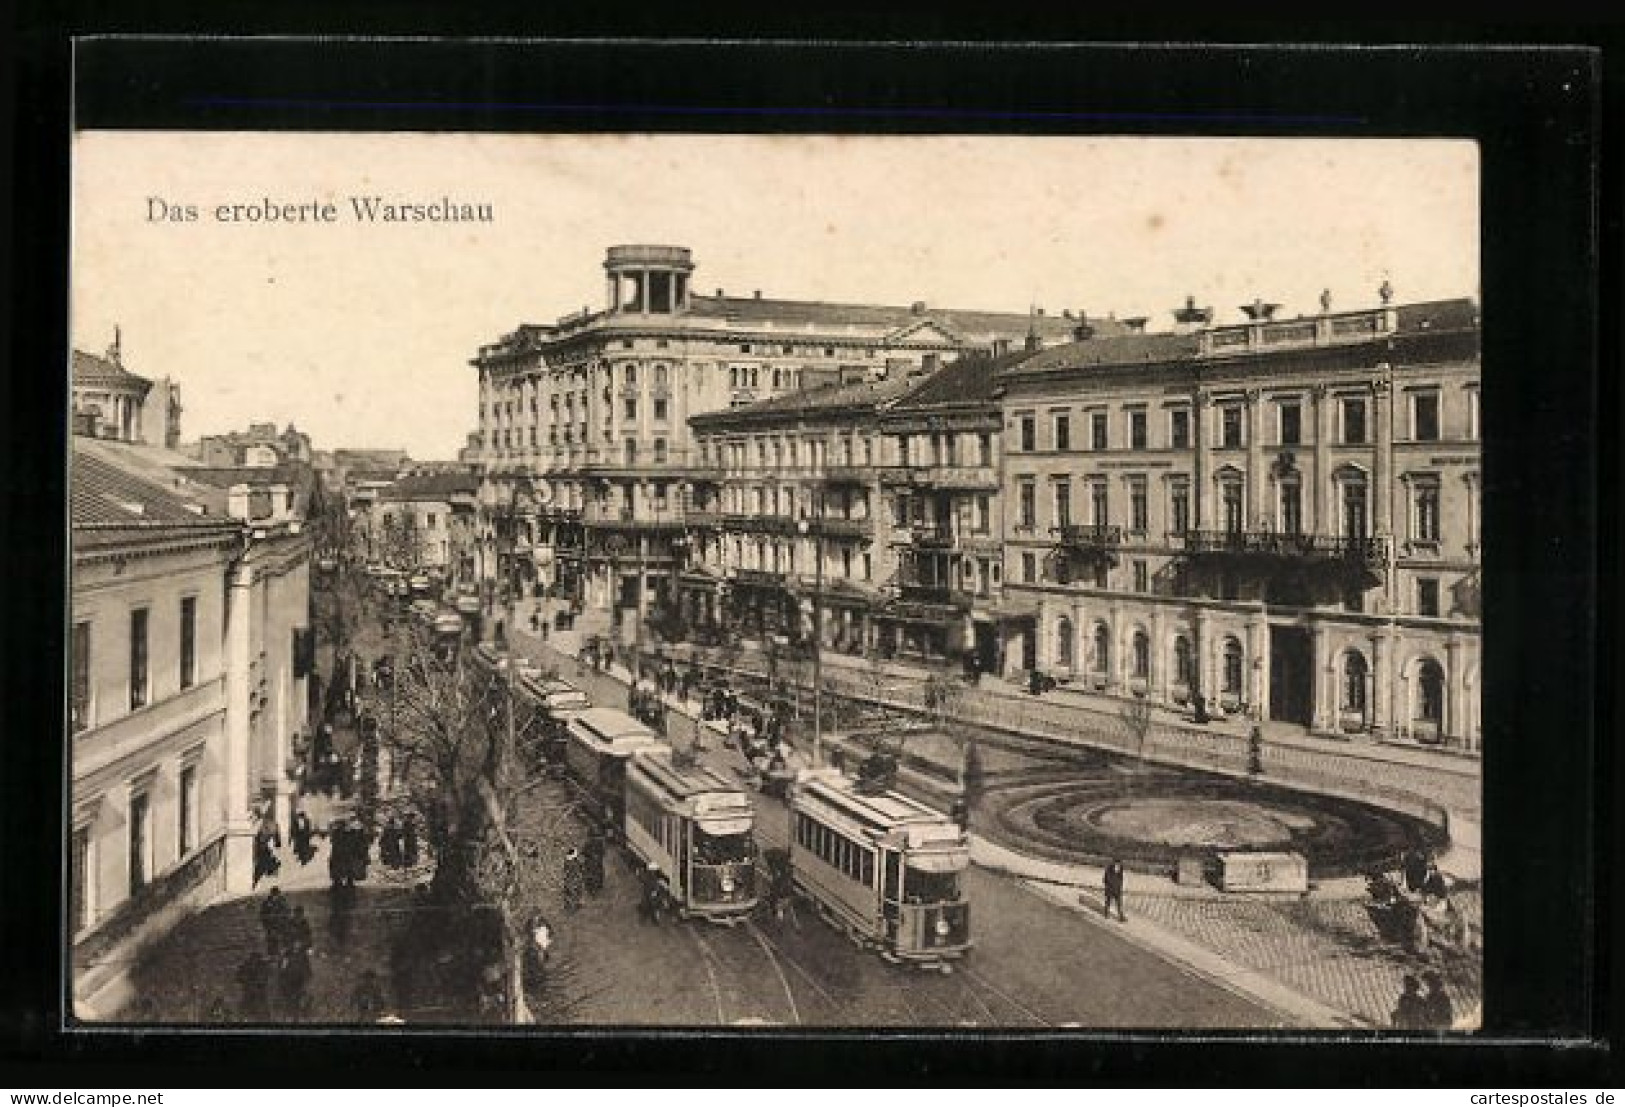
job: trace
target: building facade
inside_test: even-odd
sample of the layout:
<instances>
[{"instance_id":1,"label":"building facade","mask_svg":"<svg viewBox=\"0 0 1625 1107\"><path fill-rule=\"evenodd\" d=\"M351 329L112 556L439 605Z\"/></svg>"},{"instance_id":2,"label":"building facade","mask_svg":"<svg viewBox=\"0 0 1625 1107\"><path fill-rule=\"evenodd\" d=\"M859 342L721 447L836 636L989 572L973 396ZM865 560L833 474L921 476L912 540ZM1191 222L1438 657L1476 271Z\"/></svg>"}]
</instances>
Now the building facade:
<instances>
[{"instance_id":1,"label":"building facade","mask_svg":"<svg viewBox=\"0 0 1625 1107\"><path fill-rule=\"evenodd\" d=\"M1207 711L1301 724L1312 732L1410 738L1476 749L1480 741L1479 318L1469 300L1393 306L1277 322L1270 305L1254 305L1249 323L1168 334L1093 338L1042 352L1000 371L1004 428L1006 670L1036 668L1098 691L1184 707L1200 697Z\"/></svg>"},{"instance_id":2,"label":"building facade","mask_svg":"<svg viewBox=\"0 0 1625 1107\"><path fill-rule=\"evenodd\" d=\"M129 371L123 366L120 340L116 337L104 357L76 350L72 352L71 389L74 432L100 438L128 442L143 442L143 410L154 382Z\"/></svg>"},{"instance_id":3,"label":"building facade","mask_svg":"<svg viewBox=\"0 0 1625 1107\"><path fill-rule=\"evenodd\" d=\"M474 474L462 472L428 472L408 475L378 491L375 501L358 510L357 518L367 559L402 568L439 570L455 580L470 580L475 578L477 543L476 512L480 479Z\"/></svg>"},{"instance_id":4,"label":"building facade","mask_svg":"<svg viewBox=\"0 0 1625 1107\"><path fill-rule=\"evenodd\" d=\"M694 259L682 246L611 246L603 263L607 282L604 306L584 309L546 325L526 325L481 349L471 363L479 371L482 480L482 573L511 587L542 587L576 600L590 616L647 609L685 557L685 515L698 481L713 477L699 456L689 419L822 385L875 380L919 368L925 361L1022 339L1030 332L1055 340L1069 335L1068 319L1025 314L848 304L697 293Z\"/></svg>"},{"instance_id":5,"label":"building facade","mask_svg":"<svg viewBox=\"0 0 1625 1107\"><path fill-rule=\"evenodd\" d=\"M308 547L297 519L276 509L250 521L247 488L224 492L175 472L158 478L151 458L135 458L136 445L75 439L71 464L72 608L69 644L69 924L73 945L75 998L85 1012L105 1011L123 978L122 948L167 926L181 908L251 885L251 842L258 812L272 811L286 828L294 797L293 750L308 732L306 680L310 669Z\"/></svg>"}]
</instances>

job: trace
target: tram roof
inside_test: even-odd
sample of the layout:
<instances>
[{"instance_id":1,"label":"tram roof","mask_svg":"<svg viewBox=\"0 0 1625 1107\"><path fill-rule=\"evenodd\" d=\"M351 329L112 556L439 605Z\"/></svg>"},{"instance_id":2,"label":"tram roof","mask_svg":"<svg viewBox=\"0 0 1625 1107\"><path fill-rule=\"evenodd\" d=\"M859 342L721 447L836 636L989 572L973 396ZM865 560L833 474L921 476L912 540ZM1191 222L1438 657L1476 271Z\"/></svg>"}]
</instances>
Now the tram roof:
<instances>
[{"instance_id":1,"label":"tram roof","mask_svg":"<svg viewBox=\"0 0 1625 1107\"><path fill-rule=\"evenodd\" d=\"M674 763L671 749L663 747L658 749L640 750L634 758L634 765L672 797L685 800L704 794L727 793L744 795L744 791L739 785L705 765L680 766Z\"/></svg>"},{"instance_id":2,"label":"tram roof","mask_svg":"<svg viewBox=\"0 0 1625 1107\"><path fill-rule=\"evenodd\" d=\"M941 823L948 820L945 815L914 799L893 791L867 796L855 790L852 782L844 777L838 780L820 774L800 784L801 793L818 799L846 815L870 824L889 827L923 823Z\"/></svg>"},{"instance_id":3,"label":"tram roof","mask_svg":"<svg viewBox=\"0 0 1625 1107\"><path fill-rule=\"evenodd\" d=\"M629 715L616 709L604 707L591 707L576 713L570 721L573 732L580 733L619 753L623 748L627 753L642 744L658 742L658 738L649 728Z\"/></svg>"}]
</instances>

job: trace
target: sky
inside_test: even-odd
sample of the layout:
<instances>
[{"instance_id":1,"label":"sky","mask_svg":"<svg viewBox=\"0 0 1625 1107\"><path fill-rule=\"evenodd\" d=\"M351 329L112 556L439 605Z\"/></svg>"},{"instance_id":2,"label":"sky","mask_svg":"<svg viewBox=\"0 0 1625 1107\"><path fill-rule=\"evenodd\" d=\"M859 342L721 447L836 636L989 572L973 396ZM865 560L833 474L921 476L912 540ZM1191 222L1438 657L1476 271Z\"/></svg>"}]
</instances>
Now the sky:
<instances>
[{"instance_id":1,"label":"sky","mask_svg":"<svg viewBox=\"0 0 1625 1107\"><path fill-rule=\"evenodd\" d=\"M189 133L84 131L75 136L71 327L74 347L102 354L120 328L123 364L137 374L181 383L184 440L271 420L309 432L316 448L404 447L417 459L450 459L477 424L476 350L518 326L604 305L603 253L610 244L652 243L690 247L697 292L908 305L1150 316L1150 330L1166 329L1188 294L1229 322L1258 297L1283 305L1282 315L1316 313L1323 288L1337 311L1373 305L1386 278L1400 303L1479 294L1478 151L1462 140L1182 139L1177 138ZM493 223L370 223L354 218L350 197L492 205ZM217 218L219 206L269 202L279 205L334 203L335 221L234 223Z\"/></svg>"}]
</instances>

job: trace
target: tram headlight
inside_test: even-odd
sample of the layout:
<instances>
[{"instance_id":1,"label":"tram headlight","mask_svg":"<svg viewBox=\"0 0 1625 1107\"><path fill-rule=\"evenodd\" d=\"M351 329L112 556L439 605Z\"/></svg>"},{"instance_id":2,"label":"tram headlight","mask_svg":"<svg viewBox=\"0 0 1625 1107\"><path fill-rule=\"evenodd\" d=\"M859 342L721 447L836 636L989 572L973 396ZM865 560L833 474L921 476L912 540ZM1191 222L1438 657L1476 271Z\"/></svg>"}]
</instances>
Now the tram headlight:
<instances>
[{"instance_id":1,"label":"tram headlight","mask_svg":"<svg viewBox=\"0 0 1625 1107\"><path fill-rule=\"evenodd\" d=\"M946 917L939 917L935 924L934 929L936 935L942 938L946 938L951 932L952 927Z\"/></svg>"},{"instance_id":2,"label":"tram headlight","mask_svg":"<svg viewBox=\"0 0 1625 1107\"><path fill-rule=\"evenodd\" d=\"M724 894L731 895L736 889L736 883L732 875L724 875L721 879L720 886L721 890Z\"/></svg>"}]
</instances>

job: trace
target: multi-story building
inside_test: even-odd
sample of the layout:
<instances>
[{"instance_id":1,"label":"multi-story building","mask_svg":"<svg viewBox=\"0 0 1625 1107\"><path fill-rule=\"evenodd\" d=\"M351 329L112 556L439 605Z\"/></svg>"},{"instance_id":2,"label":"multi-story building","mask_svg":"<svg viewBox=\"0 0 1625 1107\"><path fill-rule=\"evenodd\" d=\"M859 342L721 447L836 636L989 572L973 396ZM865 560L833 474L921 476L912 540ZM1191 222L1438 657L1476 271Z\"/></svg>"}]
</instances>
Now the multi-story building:
<instances>
[{"instance_id":1,"label":"multi-story building","mask_svg":"<svg viewBox=\"0 0 1625 1107\"><path fill-rule=\"evenodd\" d=\"M290 423L285 430L279 432L275 423L252 423L246 431L204 436L190 448L203 466L218 468L243 467L270 467L285 463L311 464L313 455L309 436Z\"/></svg>"},{"instance_id":2,"label":"multi-story building","mask_svg":"<svg viewBox=\"0 0 1625 1107\"><path fill-rule=\"evenodd\" d=\"M479 482L477 475L463 472L418 472L403 477L379 492L375 503L357 513L367 559L410 568L437 569L458 580L474 579L476 564L476 512Z\"/></svg>"},{"instance_id":3,"label":"multi-story building","mask_svg":"<svg viewBox=\"0 0 1625 1107\"><path fill-rule=\"evenodd\" d=\"M312 659L308 626L308 542L284 501L252 500L247 485L223 490L163 467L158 453L133 444L75 436L70 467L72 540L69 733L71 803L68 876L77 1011L89 1018L116 1008L130 946L168 926L183 908L251 885L251 840L257 811L273 810L286 828L294 791L290 759L301 736L307 734L307 677Z\"/></svg>"},{"instance_id":4,"label":"multi-story building","mask_svg":"<svg viewBox=\"0 0 1625 1107\"><path fill-rule=\"evenodd\" d=\"M1208 710L1297 723L1322 734L1363 732L1479 746L1479 319L1469 300L1390 306L1377 308L1276 321L1272 305L1252 305L1247 324L1084 340L1041 352L1000 371L1005 439L1005 592L1011 624L1006 669L1040 668L1101 691L1181 705L1202 697ZM1207 315L1188 304L1182 319L1200 325Z\"/></svg>"},{"instance_id":5,"label":"multi-story building","mask_svg":"<svg viewBox=\"0 0 1625 1107\"><path fill-rule=\"evenodd\" d=\"M480 382L484 573L515 584L546 584L582 602L589 612L636 609L658 596L681 558L685 508L697 480L712 476L696 450L688 419L825 384L894 377L935 357L989 349L999 341L1021 341L1029 332L1051 341L1068 338L1072 323L1064 316L935 309L922 302L903 307L834 303L696 293L693 288L694 260L681 246L612 246L606 255L607 295L602 309L584 308L547 325L526 325L481 349L473 360Z\"/></svg>"}]
</instances>

